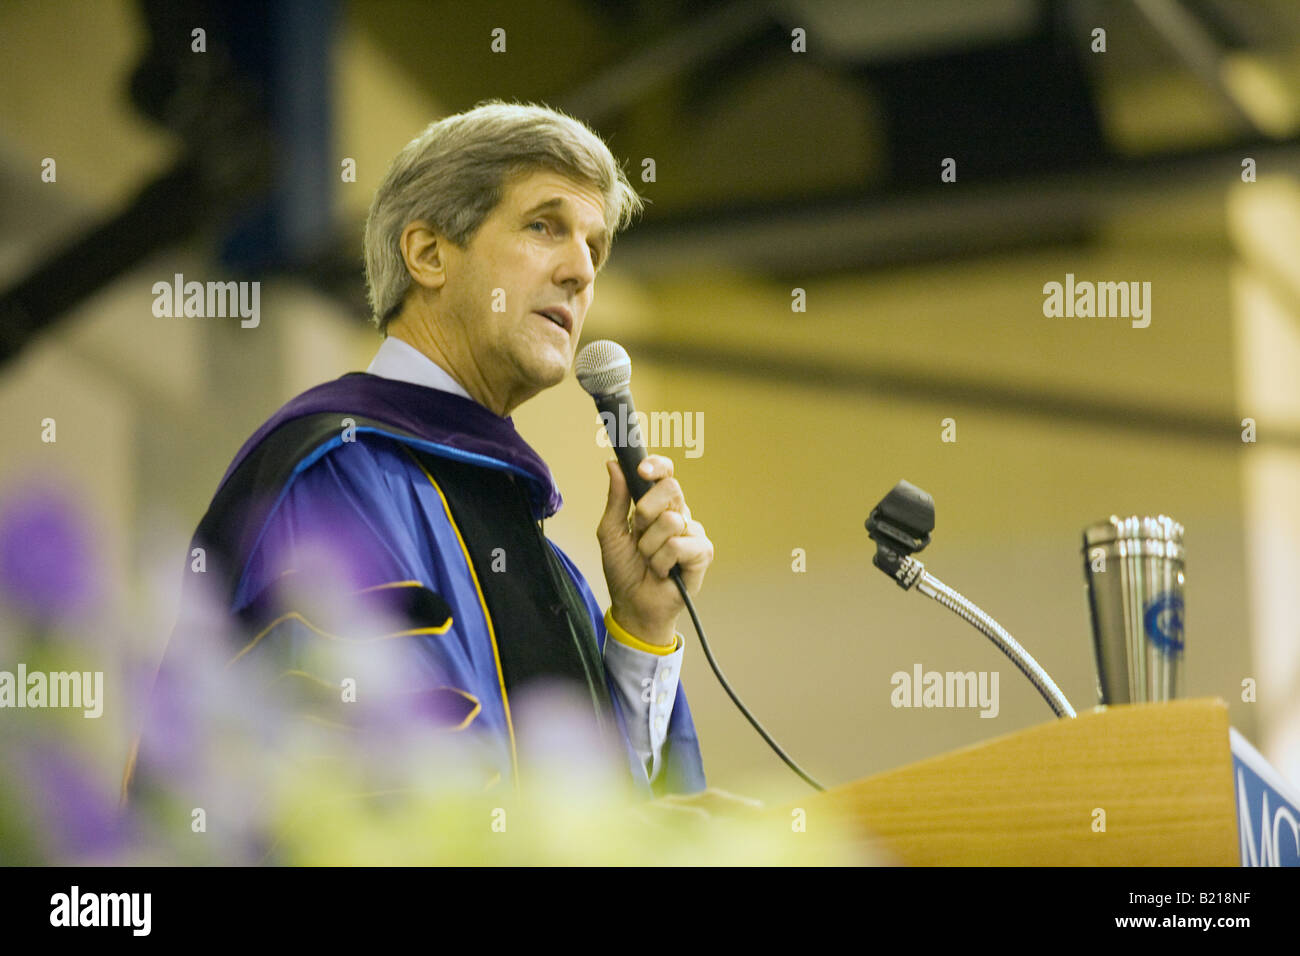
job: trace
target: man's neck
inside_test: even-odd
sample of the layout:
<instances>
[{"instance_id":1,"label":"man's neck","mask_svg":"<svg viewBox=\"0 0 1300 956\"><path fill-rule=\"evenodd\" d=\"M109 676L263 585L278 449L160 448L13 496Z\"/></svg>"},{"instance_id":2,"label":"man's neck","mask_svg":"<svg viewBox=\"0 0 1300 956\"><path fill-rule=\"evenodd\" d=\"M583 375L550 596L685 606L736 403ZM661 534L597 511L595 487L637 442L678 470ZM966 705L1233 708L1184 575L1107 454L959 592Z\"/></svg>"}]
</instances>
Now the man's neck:
<instances>
[{"instance_id":1,"label":"man's neck","mask_svg":"<svg viewBox=\"0 0 1300 956\"><path fill-rule=\"evenodd\" d=\"M454 343L438 333L443 326L435 321L411 319L404 313L391 321L387 329L387 335L409 345L437 365L462 387L472 399L502 418L507 417L514 406L506 400L495 397L472 363L457 361L454 356L468 350L456 348Z\"/></svg>"}]
</instances>

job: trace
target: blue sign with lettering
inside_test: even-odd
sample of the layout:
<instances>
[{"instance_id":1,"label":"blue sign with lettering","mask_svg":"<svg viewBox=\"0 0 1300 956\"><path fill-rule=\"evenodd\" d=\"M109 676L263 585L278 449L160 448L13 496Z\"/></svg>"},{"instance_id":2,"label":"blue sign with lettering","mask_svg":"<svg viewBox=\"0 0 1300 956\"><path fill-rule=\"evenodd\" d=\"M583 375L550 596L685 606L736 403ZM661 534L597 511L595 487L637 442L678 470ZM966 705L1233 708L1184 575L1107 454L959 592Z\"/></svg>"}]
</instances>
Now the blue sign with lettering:
<instances>
[{"instance_id":1,"label":"blue sign with lettering","mask_svg":"<svg viewBox=\"0 0 1300 956\"><path fill-rule=\"evenodd\" d=\"M1230 735L1242 866L1300 866L1300 800L1272 766L1234 729L1230 729Z\"/></svg>"}]
</instances>

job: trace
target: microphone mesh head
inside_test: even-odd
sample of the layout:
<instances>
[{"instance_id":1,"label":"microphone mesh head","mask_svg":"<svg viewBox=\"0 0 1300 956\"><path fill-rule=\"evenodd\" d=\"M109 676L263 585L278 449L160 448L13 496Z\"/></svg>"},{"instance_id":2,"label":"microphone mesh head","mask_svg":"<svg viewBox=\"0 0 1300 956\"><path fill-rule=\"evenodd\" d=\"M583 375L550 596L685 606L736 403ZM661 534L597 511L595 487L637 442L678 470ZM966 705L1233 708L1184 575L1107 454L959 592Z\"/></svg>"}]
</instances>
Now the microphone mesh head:
<instances>
[{"instance_id":1,"label":"microphone mesh head","mask_svg":"<svg viewBox=\"0 0 1300 956\"><path fill-rule=\"evenodd\" d=\"M630 383L631 371L630 359L625 349L617 343L607 340L599 340L590 343L579 352L575 364L576 377L584 390L594 397L608 395L628 387Z\"/></svg>"}]
</instances>

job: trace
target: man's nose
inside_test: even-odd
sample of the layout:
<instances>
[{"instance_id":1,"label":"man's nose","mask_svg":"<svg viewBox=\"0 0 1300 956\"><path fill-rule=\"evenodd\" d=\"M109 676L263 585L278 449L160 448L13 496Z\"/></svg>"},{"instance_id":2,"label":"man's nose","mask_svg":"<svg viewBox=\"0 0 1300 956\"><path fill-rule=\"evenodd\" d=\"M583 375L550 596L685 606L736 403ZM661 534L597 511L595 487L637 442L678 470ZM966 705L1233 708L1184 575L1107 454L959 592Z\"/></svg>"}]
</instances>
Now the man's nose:
<instances>
[{"instance_id":1,"label":"man's nose","mask_svg":"<svg viewBox=\"0 0 1300 956\"><path fill-rule=\"evenodd\" d=\"M575 241L566 245L563 258L557 269L557 282L574 286L576 292L580 292L593 282L596 274L591 251L584 243Z\"/></svg>"}]
</instances>

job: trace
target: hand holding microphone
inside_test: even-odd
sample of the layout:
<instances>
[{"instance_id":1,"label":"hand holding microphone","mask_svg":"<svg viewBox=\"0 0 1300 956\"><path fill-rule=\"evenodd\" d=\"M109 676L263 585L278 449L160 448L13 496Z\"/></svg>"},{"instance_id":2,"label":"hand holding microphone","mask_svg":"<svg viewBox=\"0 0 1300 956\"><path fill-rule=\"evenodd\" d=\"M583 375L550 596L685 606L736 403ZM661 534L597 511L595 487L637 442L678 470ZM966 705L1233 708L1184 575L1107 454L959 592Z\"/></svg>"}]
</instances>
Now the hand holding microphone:
<instances>
[{"instance_id":1,"label":"hand holding microphone","mask_svg":"<svg viewBox=\"0 0 1300 956\"><path fill-rule=\"evenodd\" d=\"M606 462L611 480L606 508L597 530L613 617L622 628L647 643L670 647L674 640L676 618L685 606L674 580L678 576L689 595L697 594L715 551L700 522L693 520L679 483L673 476L673 461L665 456L646 454L630 391L630 358L616 342L600 341L589 344L579 354L575 365L579 381L593 397L609 432L618 462Z\"/></svg>"},{"instance_id":2,"label":"hand holding microphone","mask_svg":"<svg viewBox=\"0 0 1300 956\"><path fill-rule=\"evenodd\" d=\"M584 389L592 395L615 449L618 465L606 463L610 474L609 500L597 531L615 622L644 641L668 647L673 641L675 619L684 607L689 613L703 652L724 691L776 754L815 790L825 789L787 754L747 708L725 678L712 653L693 601L715 552L700 523L692 520L670 458L646 455L630 391L630 360L624 348L610 341L596 341L583 348L576 358L576 374ZM628 511L634 500L637 506L629 524Z\"/></svg>"}]
</instances>

